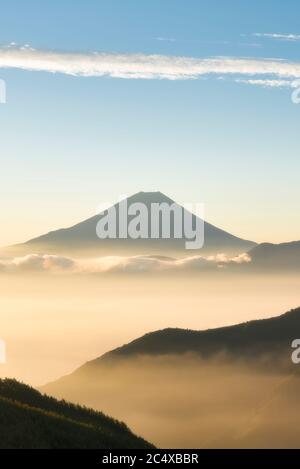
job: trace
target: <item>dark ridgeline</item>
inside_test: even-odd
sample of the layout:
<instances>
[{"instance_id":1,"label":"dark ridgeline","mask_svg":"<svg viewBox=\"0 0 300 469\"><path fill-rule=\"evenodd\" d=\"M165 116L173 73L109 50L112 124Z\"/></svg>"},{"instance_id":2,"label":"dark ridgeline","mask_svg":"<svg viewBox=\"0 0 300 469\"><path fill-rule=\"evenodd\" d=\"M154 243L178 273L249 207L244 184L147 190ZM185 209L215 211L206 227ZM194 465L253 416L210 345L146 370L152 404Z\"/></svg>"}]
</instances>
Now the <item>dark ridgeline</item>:
<instances>
[{"instance_id":1,"label":"dark ridgeline","mask_svg":"<svg viewBox=\"0 0 300 469\"><path fill-rule=\"evenodd\" d=\"M274 269L278 272L285 270L295 271L300 269L300 241L276 244L268 243L263 243L256 246L249 251L249 254L252 260L251 267L259 270L266 269L270 270Z\"/></svg>"},{"instance_id":2,"label":"dark ridgeline","mask_svg":"<svg viewBox=\"0 0 300 469\"><path fill-rule=\"evenodd\" d=\"M121 364L123 360L144 356L157 356L170 355L177 356L187 354L195 354L205 359L212 358L221 354L228 360L243 360L257 368L264 367L276 369L280 367L282 371L290 371L296 369L291 360L292 349L291 344L294 339L300 338L300 307L277 317L253 321L231 326L199 331L171 328L152 332L84 364L73 373L43 387L42 389L51 394L55 393L61 389L72 388L74 379L83 379L82 383L91 383L96 376L104 369L110 369L113 374L115 364Z\"/></svg>"},{"instance_id":3,"label":"dark ridgeline","mask_svg":"<svg viewBox=\"0 0 300 469\"><path fill-rule=\"evenodd\" d=\"M100 449L112 449L116 448L127 449L147 449L154 448L151 444L133 434L124 423L119 422L99 412L62 401L43 395L34 389L14 380L6 379L0 381L0 449L40 448L49 449L65 448Z\"/></svg>"},{"instance_id":4,"label":"dark ridgeline","mask_svg":"<svg viewBox=\"0 0 300 469\"><path fill-rule=\"evenodd\" d=\"M224 352L236 358L255 358L260 355L267 355L285 351L289 359L293 339L300 338L300 307L277 317L255 320L236 325L199 331L171 328L149 333L121 347L116 349L89 363L90 364L99 364L108 360L139 355L164 355L181 354L192 352L199 354L204 358L212 356L217 353Z\"/></svg>"},{"instance_id":5,"label":"dark ridgeline","mask_svg":"<svg viewBox=\"0 0 300 469\"><path fill-rule=\"evenodd\" d=\"M292 348L292 342L300 337L300 307L278 317L248 322L233 326L201 331L178 329L167 329L149 333L84 365L73 373L43 387L47 393L97 407L105 404L109 413L120 412L120 403L125 395L126 406L121 409L126 421L139 413L143 416L147 415L150 421L156 420L158 436L148 431L147 420L139 423L142 433L161 446L163 441L170 441L165 432L171 432L175 421L180 429L181 415L186 425L191 425L191 434L187 433L193 442L202 447L230 448L299 447L299 432L297 432L298 398L300 386L299 375L299 366L292 362L292 353L298 351ZM203 436L197 441L197 429ZM166 425L160 434L161 421Z\"/></svg>"}]
</instances>

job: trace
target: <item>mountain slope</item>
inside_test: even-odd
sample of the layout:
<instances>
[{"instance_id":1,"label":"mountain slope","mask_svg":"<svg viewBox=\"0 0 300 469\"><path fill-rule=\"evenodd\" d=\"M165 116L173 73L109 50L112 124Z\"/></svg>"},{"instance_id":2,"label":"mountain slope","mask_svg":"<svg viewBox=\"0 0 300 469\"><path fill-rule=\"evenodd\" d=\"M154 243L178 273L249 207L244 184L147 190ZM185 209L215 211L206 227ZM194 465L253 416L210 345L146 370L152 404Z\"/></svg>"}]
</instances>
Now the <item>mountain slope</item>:
<instances>
[{"instance_id":1,"label":"mountain slope","mask_svg":"<svg viewBox=\"0 0 300 469\"><path fill-rule=\"evenodd\" d=\"M252 268L279 269L298 270L300 267L300 241L294 241L296 242L283 243L279 244L265 243L260 244L256 246L249 251L249 254L252 260L248 267Z\"/></svg>"},{"instance_id":2,"label":"mountain slope","mask_svg":"<svg viewBox=\"0 0 300 469\"><path fill-rule=\"evenodd\" d=\"M197 331L177 329L166 329L148 334L105 355L84 365L72 374L44 387L48 393L97 408L101 405L105 411L126 421L137 432L160 447L169 448L299 448L298 416L300 411L299 394L300 390L299 369L291 360L292 349L291 344L294 339L300 338L300 307L279 317L248 322L243 324L204 331Z\"/></svg>"},{"instance_id":3,"label":"mountain slope","mask_svg":"<svg viewBox=\"0 0 300 469\"><path fill-rule=\"evenodd\" d=\"M93 374L104 367L113 367L115 363L120 363L124 360L144 356L174 356L194 353L205 359L225 353L228 358L240 360L244 359L248 361L252 360L256 365L258 358L263 357L264 363L269 364L273 362L278 365L277 358L281 356L283 368L291 369L291 344L294 339L300 337L300 307L277 317L260 320L256 320L232 326L202 331L197 331L171 328L149 333L92 361L88 362L73 373L43 387L50 394L61 386L65 387L74 378L81 377L93 379Z\"/></svg>"},{"instance_id":4,"label":"mountain slope","mask_svg":"<svg viewBox=\"0 0 300 469\"><path fill-rule=\"evenodd\" d=\"M23 246L30 250L49 252L49 249L60 251L64 249L82 250L97 249L98 252L107 251L119 254L131 252L137 253L156 253L169 251L176 252L180 252L185 251L185 238L181 239L174 238L174 223L172 219L170 225L171 235L170 239L165 239L161 236L157 239L122 239L117 237L116 239L98 239L96 232L96 227L98 222L106 212L100 214L92 217L71 227L54 231L30 240ZM224 252L232 254L243 252L248 250L256 244L253 242L239 238L205 222L204 227L204 232L205 238L204 247L200 252ZM160 192L141 192L132 196L127 199L127 205L141 203L145 205L150 213L150 206L154 203L171 205L175 202ZM120 202L114 205L118 219L120 207ZM128 223L135 217L133 216L128 216ZM117 221L117 235L119 232L119 225ZM193 223L197 218L193 215ZM150 222L148 232L150 237Z\"/></svg>"},{"instance_id":5,"label":"mountain slope","mask_svg":"<svg viewBox=\"0 0 300 469\"><path fill-rule=\"evenodd\" d=\"M45 396L31 388L14 380L0 380L0 448L91 448L95 449L102 448L148 448L152 446L141 438L136 437L124 424L110 418L99 412L77 406Z\"/></svg>"},{"instance_id":6,"label":"mountain slope","mask_svg":"<svg viewBox=\"0 0 300 469\"><path fill-rule=\"evenodd\" d=\"M277 317L252 321L232 326L202 331L197 331L171 328L150 333L108 353L89 363L94 364L111 359L117 359L137 355L147 355L180 354L191 352L198 353L205 357L224 351L234 355L238 353L239 357L252 354L255 355L285 348L289 352L292 340L295 338L295 334L300 336L300 307Z\"/></svg>"}]
</instances>

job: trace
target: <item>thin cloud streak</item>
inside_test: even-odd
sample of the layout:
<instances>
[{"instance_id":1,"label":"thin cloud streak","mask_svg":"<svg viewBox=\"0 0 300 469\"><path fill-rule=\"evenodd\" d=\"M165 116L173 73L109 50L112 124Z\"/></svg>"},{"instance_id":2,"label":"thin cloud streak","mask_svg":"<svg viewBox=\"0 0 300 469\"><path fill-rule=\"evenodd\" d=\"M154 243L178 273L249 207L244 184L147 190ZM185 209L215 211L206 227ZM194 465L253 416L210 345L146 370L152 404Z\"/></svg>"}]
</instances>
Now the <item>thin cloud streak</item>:
<instances>
[{"instance_id":1,"label":"thin cloud streak","mask_svg":"<svg viewBox=\"0 0 300 469\"><path fill-rule=\"evenodd\" d=\"M168 42L176 42L176 39L171 37L163 37L161 36L156 38L157 41Z\"/></svg>"},{"instance_id":2,"label":"thin cloud streak","mask_svg":"<svg viewBox=\"0 0 300 469\"><path fill-rule=\"evenodd\" d=\"M287 34L269 33L254 33L253 35L256 37L263 37L268 38L281 40L288 41L299 41L300 39L300 35L298 34Z\"/></svg>"},{"instance_id":3,"label":"thin cloud streak","mask_svg":"<svg viewBox=\"0 0 300 469\"><path fill-rule=\"evenodd\" d=\"M265 75L279 78L292 79L300 77L300 62L291 62L283 60L269 59L218 57L204 58L169 56L165 55L127 54L95 53L74 53L36 50L28 46L18 47L14 45L0 48L0 69L18 69L32 71L40 71L54 73L61 73L74 76L89 77L98 77L105 76L128 79L165 79L169 80L196 79L205 75L229 75L258 76Z\"/></svg>"},{"instance_id":4,"label":"thin cloud streak","mask_svg":"<svg viewBox=\"0 0 300 469\"><path fill-rule=\"evenodd\" d=\"M280 80L252 79L236 79L235 81L238 83L248 84L257 86L261 86L267 88L286 88L284 87L294 88L295 86L293 81L285 80Z\"/></svg>"}]
</instances>

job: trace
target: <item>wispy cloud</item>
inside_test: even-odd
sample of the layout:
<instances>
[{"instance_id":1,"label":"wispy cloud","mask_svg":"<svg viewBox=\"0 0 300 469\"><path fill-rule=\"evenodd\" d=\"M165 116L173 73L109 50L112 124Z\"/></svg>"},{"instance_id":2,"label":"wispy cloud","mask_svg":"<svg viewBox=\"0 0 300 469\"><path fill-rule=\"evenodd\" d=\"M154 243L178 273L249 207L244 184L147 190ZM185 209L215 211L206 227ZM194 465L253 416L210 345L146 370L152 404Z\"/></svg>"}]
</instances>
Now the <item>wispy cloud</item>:
<instances>
[{"instance_id":1,"label":"wispy cloud","mask_svg":"<svg viewBox=\"0 0 300 469\"><path fill-rule=\"evenodd\" d=\"M294 86L294 82L289 80L280 80L272 79L274 80L260 79L236 79L235 81L238 83L250 84L251 85L260 86L268 88L281 88L286 87L293 88Z\"/></svg>"},{"instance_id":2,"label":"wispy cloud","mask_svg":"<svg viewBox=\"0 0 300 469\"><path fill-rule=\"evenodd\" d=\"M106 256L98 258L86 259L74 259L67 257L55 255L40 254L30 254L25 256L8 259L0 261L0 272L6 273L31 272L45 272L57 274L65 273L70 274L117 273L149 273L191 271L201 271L209 269L217 269L232 265L238 265L251 262L249 255L245 253L231 258L223 254L208 257L198 256L193 256L180 259L167 257L145 256Z\"/></svg>"},{"instance_id":3,"label":"wispy cloud","mask_svg":"<svg viewBox=\"0 0 300 469\"><path fill-rule=\"evenodd\" d=\"M0 272L7 272L40 271L56 272L71 271L75 269L76 265L74 260L70 258L62 256L43 254L45 255L34 254L30 254L22 257L17 257L0 261Z\"/></svg>"},{"instance_id":4,"label":"wispy cloud","mask_svg":"<svg viewBox=\"0 0 300 469\"><path fill-rule=\"evenodd\" d=\"M268 38L281 40L288 41L300 41L300 34L287 34L269 33L254 33L253 35L256 37L263 37Z\"/></svg>"},{"instance_id":5,"label":"wispy cloud","mask_svg":"<svg viewBox=\"0 0 300 469\"><path fill-rule=\"evenodd\" d=\"M166 79L170 80L189 79L196 79L205 75L235 75L263 78L270 77L278 79L294 79L300 77L300 62L272 59L239 58L225 57L214 57L204 58L158 55L133 54L91 53L75 53L41 50L34 49L27 45L22 47L13 45L0 48L0 68L10 68L34 71L40 71L86 77L98 77L105 76L130 79Z\"/></svg>"},{"instance_id":6,"label":"wispy cloud","mask_svg":"<svg viewBox=\"0 0 300 469\"><path fill-rule=\"evenodd\" d=\"M176 42L176 39L171 37L166 37L160 36L156 38L156 40L166 42Z\"/></svg>"}]
</instances>

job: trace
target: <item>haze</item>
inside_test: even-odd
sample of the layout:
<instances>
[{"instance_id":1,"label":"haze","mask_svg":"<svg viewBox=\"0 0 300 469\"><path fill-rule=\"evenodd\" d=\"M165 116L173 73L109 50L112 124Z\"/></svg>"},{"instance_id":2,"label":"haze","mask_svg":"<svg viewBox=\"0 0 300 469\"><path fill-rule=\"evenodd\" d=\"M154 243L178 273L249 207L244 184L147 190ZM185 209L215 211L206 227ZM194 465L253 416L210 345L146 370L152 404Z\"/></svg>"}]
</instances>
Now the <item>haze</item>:
<instances>
[{"instance_id":1,"label":"haze","mask_svg":"<svg viewBox=\"0 0 300 469\"><path fill-rule=\"evenodd\" d=\"M0 291L1 325L1 337L7 343L7 363L0 366L0 375L14 377L35 385L40 385L69 373L85 362L153 330L170 327L202 329L234 324L252 319L277 315L299 304L299 276L244 275L236 276L223 272L209 274L167 276L135 275L125 273L121 275L68 275L32 274L28 273L18 274L1 274Z\"/></svg>"}]
</instances>

